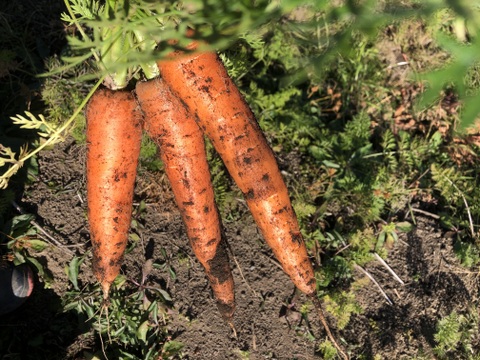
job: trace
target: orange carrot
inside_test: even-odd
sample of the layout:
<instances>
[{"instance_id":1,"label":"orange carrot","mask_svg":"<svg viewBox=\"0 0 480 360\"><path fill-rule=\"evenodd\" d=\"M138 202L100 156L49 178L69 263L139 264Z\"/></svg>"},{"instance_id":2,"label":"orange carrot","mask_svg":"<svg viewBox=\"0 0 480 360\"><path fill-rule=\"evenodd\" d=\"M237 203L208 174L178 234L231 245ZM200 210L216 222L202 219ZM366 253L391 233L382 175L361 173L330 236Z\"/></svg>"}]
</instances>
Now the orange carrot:
<instances>
[{"instance_id":1,"label":"orange carrot","mask_svg":"<svg viewBox=\"0 0 480 360\"><path fill-rule=\"evenodd\" d=\"M174 194L177 205L181 213L193 251L205 270L216 299L219 310L223 317L230 322L234 311L234 283L222 234L221 222L214 198L214 193L207 161L203 135L195 121L193 116L173 94L162 79L158 78L149 81L136 83L136 95L145 117L145 129L159 146L162 160Z\"/></svg>"},{"instance_id":2,"label":"orange carrot","mask_svg":"<svg viewBox=\"0 0 480 360\"><path fill-rule=\"evenodd\" d=\"M102 287L105 300L108 296L111 284L119 273L127 240L131 219L134 185L142 133L141 115L134 97L130 92L102 89L96 91L90 100L86 108L87 130L87 160L86 164L87 174L87 192L88 214L93 252L94 273Z\"/></svg>"},{"instance_id":3,"label":"orange carrot","mask_svg":"<svg viewBox=\"0 0 480 360\"><path fill-rule=\"evenodd\" d=\"M316 284L314 273L295 214L290 201L287 188L281 175L273 153L266 140L252 112L228 74L215 52L205 52L186 55L182 54L170 59L163 60L158 63L162 77L180 99L195 113L198 124L211 140L215 148L222 158L229 172L243 193L253 216L264 237L285 271L300 290L309 295L315 294Z\"/></svg>"},{"instance_id":4,"label":"orange carrot","mask_svg":"<svg viewBox=\"0 0 480 360\"><path fill-rule=\"evenodd\" d=\"M174 92L189 108L196 116L196 120L200 127L210 139L223 160L230 174L244 195L251 212L264 238L271 248L285 271L290 277L295 286L311 298L318 312L318 316L330 339L344 359L348 357L336 341L330 330L320 302L316 295L316 282L312 265L309 259L304 241L284 182L273 154L250 108L229 76L224 66L216 53L210 52L187 54L177 52L169 58L158 62L162 77ZM193 49L197 46L193 42L189 49Z\"/></svg>"}]
</instances>

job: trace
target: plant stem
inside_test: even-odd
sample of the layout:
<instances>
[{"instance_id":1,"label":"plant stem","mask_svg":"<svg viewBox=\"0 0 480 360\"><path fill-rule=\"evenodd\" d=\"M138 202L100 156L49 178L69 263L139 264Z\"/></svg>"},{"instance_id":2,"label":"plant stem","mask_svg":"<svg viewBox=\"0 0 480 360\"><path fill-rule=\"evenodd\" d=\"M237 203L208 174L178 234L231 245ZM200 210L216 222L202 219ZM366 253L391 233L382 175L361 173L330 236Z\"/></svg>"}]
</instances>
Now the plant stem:
<instances>
[{"instance_id":1,"label":"plant stem","mask_svg":"<svg viewBox=\"0 0 480 360\"><path fill-rule=\"evenodd\" d=\"M66 130L80 113L83 109L93 94L104 80L104 77L101 77L93 87L85 98L69 119L58 129L42 144L34 150L30 152L22 158L20 159L3 174L0 179L8 179L14 175L23 165L25 161L32 157L45 148L53 143L57 142L62 132Z\"/></svg>"}]
</instances>

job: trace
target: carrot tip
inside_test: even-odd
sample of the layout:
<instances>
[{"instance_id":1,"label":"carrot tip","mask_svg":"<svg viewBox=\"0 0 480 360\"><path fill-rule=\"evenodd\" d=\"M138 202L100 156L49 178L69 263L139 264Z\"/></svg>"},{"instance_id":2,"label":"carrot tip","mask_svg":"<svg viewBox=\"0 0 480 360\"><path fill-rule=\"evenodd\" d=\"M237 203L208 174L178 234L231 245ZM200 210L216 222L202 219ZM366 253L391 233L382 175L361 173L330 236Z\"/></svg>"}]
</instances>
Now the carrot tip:
<instances>
[{"instance_id":1,"label":"carrot tip","mask_svg":"<svg viewBox=\"0 0 480 360\"><path fill-rule=\"evenodd\" d=\"M108 282L104 282L100 285L102 286L103 298L105 302L108 302L109 300L109 296L111 285L112 284Z\"/></svg>"},{"instance_id":2,"label":"carrot tip","mask_svg":"<svg viewBox=\"0 0 480 360\"><path fill-rule=\"evenodd\" d=\"M217 300L217 307L221 315L226 322L230 324L232 321L235 308L235 304L233 303L226 303L220 300Z\"/></svg>"},{"instance_id":3,"label":"carrot tip","mask_svg":"<svg viewBox=\"0 0 480 360\"><path fill-rule=\"evenodd\" d=\"M237 332L233 323L233 321L228 321L228 325L229 325L232 331L232 334L235 339L237 339Z\"/></svg>"}]
</instances>

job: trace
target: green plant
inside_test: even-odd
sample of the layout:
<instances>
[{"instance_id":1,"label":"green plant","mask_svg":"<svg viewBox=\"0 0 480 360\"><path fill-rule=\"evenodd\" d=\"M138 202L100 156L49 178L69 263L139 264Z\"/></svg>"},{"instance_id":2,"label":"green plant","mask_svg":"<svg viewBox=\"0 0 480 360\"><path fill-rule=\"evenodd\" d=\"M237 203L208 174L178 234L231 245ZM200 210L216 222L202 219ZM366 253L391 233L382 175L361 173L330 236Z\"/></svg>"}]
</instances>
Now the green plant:
<instances>
[{"instance_id":1,"label":"green plant","mask_svg":"<svg viewBox=\"0 0 480 360\"><path fill-rule=\"evenodd\" d=\"M466 241L461 241L459 238L454 245L454 250L462 265L468 268L471 268L477 265L480 261L480 252L477 244Z\"/></svg>"},{"instance_id":2,"label":"green plant","mask_svg":"<svg viewBox=\"0 0 480 360\"><path fill-rule=\"evenodd\" d=\"M394 244L398 241L398 232L408 232L412 230L412 225L408 222L400 222L398 223L391 223L383 225L379 234L377 242L375 246L376 251L378 252L382 251L383 247L389 250L393 248Z\"/></svg>"},{"instance_id":3,"label":"green plant","mask_svg":"<svg viewBox=\"0 0 480 360\"><path fill-rule=\"evenodd\" d=\"M337 328L341 330L345 328L349 322L352 315L362 313L362 309L359 304L355 300L355 294L351 292L340 291L324 297L327 311L333 315L336 319L337 323Z\"/></svg>"},{"instance_id":4,"label":"green plant","mask_svg":"<svg viewBox=\"0 0 480 360\"><path fill-rule=\"evenodd\" d=\"M163 168L163 164L159 156L157 146L148 136L144 135L142 138L142 141L139 161L141 165L141 168L144 168L149 171L158 171Z\"/></svg>"},{"instance_id":5,"label":"green plant","mask_svg":"<svg viewBox=\"0 0 480 360\"><path fill-rule=\"evenodd\" d=\"M467 229L472 237L476 238L476 233L474 229L473 219L479 217L480 210L475 200L478 193L476 189L476 178L471 175L474 171L470 170L462 171L458 171L459 169L453 166L448 168L442 167L432 164L430 171L431 171L435 189L439 191L441 195L448 207L451 213L450 222L449 226L452 227Z\"/></svg>"},{"instance_id":6,"label":"green plant","mask_svg":"<svg viewBox=\"0 0 480 360\"><path fill-rule=\"evenodd\" d=\"M470 308L465 314L460 314L455 311L444 317L437 323L437 331L434 336L436 342L435 353L441 358L461 357L467 359L478 359L480 355L477 347L479 332L479 316L475 306Z\"/></svg>"},{"instance_id":7,"label":"green plant","mask_svg":"<svg viewBox=\"0 0 480 360\"><path fill-rule=\"evenodd\" d=\"M42 240L38 237L38 229L31 224L35 217L31 214L21 214L13 217L7 221L4 227L3 237L6 238L6 257L10 259L16 265L26 263L32 264L43 281L45 287L48 288L53 280L52 276L49 271L36 257L36 255L46 249L49 245L46 241Z\"/></svg>"},{"instance_id":8,"label":"green plant","mask_svg":"<svg viewBox=\"0 0 480 360\"><path fill-rule=\"evenodd\" d=\"M337 350L330 341L326 340L319 344L318 349L317 351L320 352L325 360L332 360L336 358L338 354Z\"/></svg>"},{"instance_id":9,"label":"green plant","mask_svg":"<svg viewBox=\"0 0 480 360\"><path fill-rule=\"evenodd\" d=\"M151 286L146 283L153 264L151 260L147 261L143 268L142 275L140 281L129 280L123 276L119 276L114 283L108 305L102 301L101 288L97 285L88 285L79 289L78 275L83 259L74 257L68 268L69 278L73 286L72 290L67 293L63 300L63 311L72 311L77 314L79 322L86 331L91 330L100 341L102 345L102 351L105 357L136 359L150 359L165 358L181 353L182 345L174 340L170 340L167 324L167 314L168 304L171 300L170 294L158 286Z\"/></svg>"},{"instance_id":10,"label":"green plant","mask_svg":"<svg viewBox=\"0 0 480 360\"><path fill-rule=\"evenodd\" d=\"M68 120L75 111L81 104L88 92L90 86L87 82L78 81L79 78L86 75L89 70L83 64L73 67L65 69L61 60L57 57L51 57L46 60L46 71L52 74L44 78L41 94L42 99L45 103L48 122L57 125L62 124ZM80 112L68 132L79 142L85 142L85 117Z\"/></svg>"}]
</instances>

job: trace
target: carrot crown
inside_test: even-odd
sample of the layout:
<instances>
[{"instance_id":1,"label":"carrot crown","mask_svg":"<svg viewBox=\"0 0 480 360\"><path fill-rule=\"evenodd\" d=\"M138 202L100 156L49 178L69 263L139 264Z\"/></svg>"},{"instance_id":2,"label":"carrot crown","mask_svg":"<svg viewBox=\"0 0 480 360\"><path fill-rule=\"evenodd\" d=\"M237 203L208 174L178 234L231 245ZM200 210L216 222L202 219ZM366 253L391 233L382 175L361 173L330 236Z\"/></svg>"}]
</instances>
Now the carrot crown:
<instances>
[{"instance_id":1,"label":"carrot crown","mask_svg":"<svg viewBox=\"0 0 480 360\"><path fill-rule=\"evenodd\" d=\"M125 87L133 76L142 70L146 78L152 78L158 75L156 62L174 49L185 49L192 39L187 33L187 28L193 29L195 40L201 40L213 48L224 48L237 36L282 13L285 9L281 2L272 4L269 0L238 2L221 1L217 2L210 0L189 2L140 0L64 0L67 10L61 17L64 22L77 28L76 35L68 38L71 49L81 55L63 59L68 63L67 67L79 64L93 55L98 69L97 75L104 77L104 85L111 89L120 89ZM163 44L159 48L156 44Z\"/></svg>"}]
</instances>

